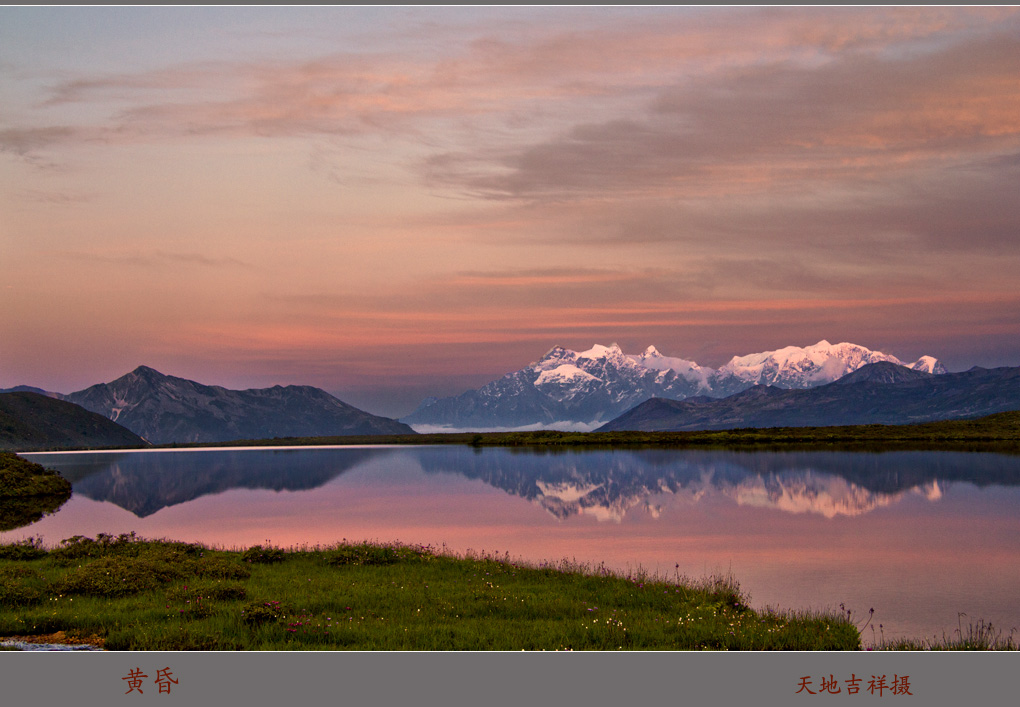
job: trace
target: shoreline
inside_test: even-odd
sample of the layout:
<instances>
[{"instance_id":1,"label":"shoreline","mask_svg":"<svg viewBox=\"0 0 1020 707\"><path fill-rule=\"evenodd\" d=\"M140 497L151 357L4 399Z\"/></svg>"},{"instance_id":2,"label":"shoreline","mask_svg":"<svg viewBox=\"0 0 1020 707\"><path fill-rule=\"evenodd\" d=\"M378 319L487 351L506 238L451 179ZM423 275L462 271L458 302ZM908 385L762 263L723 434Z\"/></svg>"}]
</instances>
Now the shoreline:
<instances>
[{"instance_id":1,"label":"shoreline","mask_svg":"<svg viewBox=\"0 0 1020 707\"><path fill-rule=\"evenodd\" d=\"M106 640L96 635L88 638L79 638L67 636L62 630L51 634L42 634L23 636L0 636L0 647L26 652L34 652L51 651L55 652L74 651L105 651L104 645Z\"/></svg>"},{"instance_id":2,"label":"shoreline","mask_svg":"<svg viewBox=\"0 0 1020 707\"><path fill-rule=\"evenodd\" d=\"M227 651L334 650L388 651L615 650L861 651L882 650L1018 650L1013 634L1006 637L983 622L961 628L959 638L886 640L869 646L863 638L871 616L858 618L845 610L825 612L770 608L752 609L733 577L714 576L698 579L617 573L601 567L567 563L528 563L502 556L448 554L427 546L363 543L286 549L256 545L243 550L216 550L200 544L144 539L129 535L72 538L49 552L31 541L0 546L0 645L9 650L48 651L223 650Z\"/></svg>"},{"instance_id":3,"label":"shoreline","mask_svg":"<svg viewBox=\"0 0 1020 707\"><path fill-rule=\"evenodd\" d=\"M130 535L72 539L49 551L32 542L0 546L0 635L8 645L36 650L89 650L69 645L89 645L107 650L367 650L374 651L497 650L860 650L860 636L849 616L835 613L751 609L733 578L667 578L638 573L625 576L601 567L563 563L527 563L501 555L456 555L427 546L362 543L285 550L270 546L228 551L166 540L146 540Z\"/></svg>"},{"instance_id":4,"label":"shoreline","mask_svg":"<svg viewBox=\"0 0 1020 707\"><path fill-rule=\"evenodd\" d=\"M128 448L36 447L19 450L18 454L97 452L215 450L257 448L264 449L295 447L355 447L456 445L526 448L620 448L647 447L681 449L788 450L879 451L886 449L923 449L953 451L997 451L1020 454L1020 411L1011 411L975 418L897 425L866 425L811 427L738 428L711 430L664 432L575 432L550 430L523 432L465 432L392 435L287 437L207 442L171 443Z\"/></svg>"}]
</instances>

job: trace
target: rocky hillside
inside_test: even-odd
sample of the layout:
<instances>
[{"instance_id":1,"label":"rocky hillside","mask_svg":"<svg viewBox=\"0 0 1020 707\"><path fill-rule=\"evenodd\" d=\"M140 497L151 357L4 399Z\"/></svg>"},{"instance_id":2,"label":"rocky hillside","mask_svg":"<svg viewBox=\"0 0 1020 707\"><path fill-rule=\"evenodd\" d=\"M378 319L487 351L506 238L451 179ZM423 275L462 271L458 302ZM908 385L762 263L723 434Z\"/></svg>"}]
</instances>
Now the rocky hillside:
<instances>
[{"instance_id":1,"label":"rocky hillside","mask_svg":"<svg viewBox=\"0 0 1020 707\"><path fill-rule=\"evenodd\" d=\"M87 410L75 404L32 392L0 393L0 449L23 451L70 448L132 448L146 446L145 440L124 427L99 414Z\"/></svg>"},{"instance_id":2,"label":"rocky hillside","mask_svg":"<svg viewBox=\"0 0 1020 707\"><path fill-rule=\"evenodd\" d=\"M67 396L68 400L113 420L155 444L174 443L210 443L246 439L264 439L280 437L401 434L414 434L410 427L394 420L370 414L345 403L320 389L308 386L276 386L264 389L232 390L163 374L149 367L142 366L112 382L99 384Z\"/></svg>"}]
</instances>

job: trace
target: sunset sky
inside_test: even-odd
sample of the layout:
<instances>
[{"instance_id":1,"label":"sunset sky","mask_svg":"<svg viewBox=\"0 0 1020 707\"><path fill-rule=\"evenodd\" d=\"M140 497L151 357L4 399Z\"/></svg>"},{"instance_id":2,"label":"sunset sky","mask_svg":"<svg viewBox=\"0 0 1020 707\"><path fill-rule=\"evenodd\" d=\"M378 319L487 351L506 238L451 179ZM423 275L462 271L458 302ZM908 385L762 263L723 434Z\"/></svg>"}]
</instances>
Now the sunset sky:
<instances>
[{"instance_id":1,"label":"sunset sky","mask_svg":"<svg viewBox=\"0 0 1020 707\"><path fill-rule=\"evenodd\" d=\"M303 8L1 7L0 35L0 388L25 384L68 393L147 364L165 373L232 388L315 384L370 412L400 417L425 397L457 394L529 364L556 344L580 350L617 341L630 354L654 344L662 353L717 367L733 356L820 341L849 341L911 361L927 353L952 369L1020 364L1020 17L1017 8L545 8L309 7Z\"/></svg>"}]
</instances>

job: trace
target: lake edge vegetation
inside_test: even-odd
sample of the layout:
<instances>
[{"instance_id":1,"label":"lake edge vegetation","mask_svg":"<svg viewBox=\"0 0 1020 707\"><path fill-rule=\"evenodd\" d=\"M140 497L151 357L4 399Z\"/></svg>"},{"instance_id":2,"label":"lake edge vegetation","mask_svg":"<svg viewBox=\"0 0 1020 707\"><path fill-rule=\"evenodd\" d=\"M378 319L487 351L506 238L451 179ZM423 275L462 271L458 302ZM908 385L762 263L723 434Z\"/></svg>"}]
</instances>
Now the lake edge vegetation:
<instances>
[{"instance_id":1,"label":"lake edge vegetation","mask_svg":"<svg viewBox=\"0 0 1020 707\"><path fill-rule=\"evenodd\" d=\"M12 453L0 451L0 531L10 530L30 524L55 511L70 498L72 491L71 483L55 471L29 461Z\"/></svg>"},{"instance_id":2,"label":"lake edge vegetation","mask_svg":"<svg viewBox=\"0 0 1020 707\"><path fill-rule=\"evenodd\" d=\"M956 451L1000 451L1020 454L1020 411L1009 411L972 419L962 419L899 425L865 425L809 427L742 428L734 429L664 432L621 431L617 432L571 432L548 430L539 431L435 433L408 435L288 437L254 440L240 440L210 444L181 444L159 445L164 448L268 446L419 445L460 445L504 447L593 448L622 448L649 447L687 449L712 449L729 448L744 449L835 450L940 449Z\"/></svg>"},{"instance_id":3,"label":"lake edge vegetation","mask_svg":"<svg viewBox=\"0 0 1020 707\"><path fill-rule=\"evenodd\" d=\"M669 650L862 650L862 631L870 626L870 613L863 621L844 607L828 612L753 610L733 577L652 577L640 571L624 575L600 566L588 566L565 560L555 563L527 563L494 553L455 554L427 546L343 541L334 545L285 549L268 545L228 550L168 540L146 540L131 534L70 538L47 551L38 537L0 546L0 636L5 640L36 640L91 644L111 650ZM874 634L867 650L1018 650L1017 640L983 621L959 629L958 635L926 640L887 640Z\"/></svg>"},{"instance_id":4,"label":"lake edge vegetation","mask_svg":"<svg viewBox=\"0 0 1020 707\"><path fill-rule=\"evenodd\" d=\"M548 430L504 432L464 432L382 435L313 436L231 440L208 443L182 442L155 445L110 447L106 446L36 446L21 451L37 453L55 451L112 451L134 449L210 448L217 447L399 445L454 445L555 448L636 448L645 447L691 449L880 451L895 449L963 451L988 451L1020 454L1020 411L1007 411L982 417L896 425L877 424L844 426L747 428L664 432L622 431L614 432L575 432Z\"/></svg>"},{"instance_id":5,"label":"lake edge vegetation","mask_svg":"<svg viewBox=\"0 0 1020 707\"><path fill-rule=\"evenodd\" d=\"M46 468L39 464L27 460L11 452L0 451L0 499L19 498L34 496L71 496L71 484L57 472Z\"/></svg>"},{"instance_id":6,"label":"lake edge vegetation","mask_svg":"<svg viewBox=\"0 0 1020 707\"><path fill-rule=\"evenodd\" d=\"M839 650L860 650L861 636L850 614L790 612L751 609L733 578L653 577L640 572L625 575L564 560L558 563L527 563L496 554L457 554L424 546L345 541L329 547L216 549L199 544L99 534L95 539L76 536L47 551L37 537L0 547L0 635L6 639L57 634L70 641L87 641L115 650Z\"/></svg>"}]
</instances>

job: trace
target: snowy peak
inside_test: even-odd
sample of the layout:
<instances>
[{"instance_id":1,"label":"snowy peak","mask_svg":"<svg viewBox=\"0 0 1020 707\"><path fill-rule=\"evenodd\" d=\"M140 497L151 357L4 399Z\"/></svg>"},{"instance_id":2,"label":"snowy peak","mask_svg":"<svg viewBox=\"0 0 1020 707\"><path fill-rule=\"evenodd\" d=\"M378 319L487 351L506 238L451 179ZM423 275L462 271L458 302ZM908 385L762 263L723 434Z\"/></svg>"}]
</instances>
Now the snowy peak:
<instances>
[{"instance_id":1,"label":"snowy peak","mask_svg":"<svg viewBox=\"0 0 1020 707\"><path fill-rule=\"evenodd\" d=\"M825 339L812 346L803 347L789 346L778 350L733 357L720 371L731 371L741 377L748 378L769 369L797 371L804 371L821 368L836 360L846 364L851 359L874 353L867 349L852 344L842 343L834 346Z\"/></svg>"},{"instance_id":2,"label":"snowy peak","mask_svg":"<svg viewBox=\"0 0 1020 707\"><path fill-rule=\"evenodd\" d=\"M809 347L792 347L735 357L717 370L687 359L665 356L654 346L649 346L640 354L626 354L616 342L608 346L597 344L581 352L557 346L529 366L456 397L425 401L403 421L417 425L455 429L503 429L533 426L596 425L616 417L651 398L682 400L697 396L723 398L759 385L780 388L810 388L830 383L866 365L883 361L905 367L898 358L846 342L835 344L823 340ZM925 356L907 367L919 371L940 373L946 371L936 359Z\"/></svg>"},{"instance_id":3,"label":"snowy peak","mask_svg":"<svg viewBox=\"0 0 1020 707\"><path fill-rule=\"evenodd\" d=\"M550 384L567 384L581 381L598 380L597 378L573 365L568 364L564 364L552 369L548 369L542 370L535 382L535 386L539 387Z\"/></svg>"},{"instance_id":4,"label":"snowy peak","mask_svg":"<svg viewBox=\"0 0 1020 707\"><path fill-rule=\"evenodd\" d=\"M722 376L732 376L742 381L758 385L771 385L786 388L805 388L832 382L868 364L886 362L928 372L945 371L944 367L935 359L929 356L924 357L914 364L905 364L894 356L844 341L835 345L823 340L811 346L803 347L790 346L782 349L733 358L717 372Z\"/></svg>"},{"instance_id":5,"label":"snowy peak","mask_svg":"<svg viewBox=\"0 0 1020 707\"><path fill-rule=\"evenodd\" d=\"M702 367L693 361L680 358L663 356L654 346L650 346L639 356L629 356L635 363L644 368L655 371L671 371L690 381L695 382L707 390L709 388L708 381L709 375L713 373L712 369Z\"/></svg>"},{"instance_id":6,"label":"snowy peak","mask_svg":"<svg viewBox=\"0 0 1020 707\"><path fill-rule=\"evenodd\" d=\"M558 346L551 349L540 359L528 367L534 370L541 371L554 369L565 364L572 364L577 360L578 356L577 352Z\"/></svg>"},{"instance_id":7,"label":"snowy peak","mask_svg":"<svg viewBox=\"0 0 1020 707\"><path fill-rule=\"evenodd\" d=\"M596 344L591 349L577 354L577 358L582 358L594 360L604 359L611 360L618 360L626 357L622 350L616 342L607 347Z\"/></svg>"},{"instance_id":8,"label":"snowy peak","mask_svg":"<svg viewBox=\"0 0 1020 707\"><path fill-rule=\"evenodd\" d=\"M943 364L935 358L927 355L921 357L915 362L906 366L914 370L939 375L944 374L948 371Z\"/></svg>"}]
</instances>

